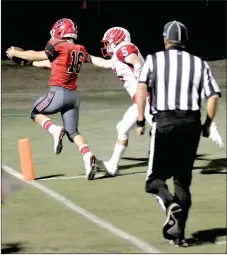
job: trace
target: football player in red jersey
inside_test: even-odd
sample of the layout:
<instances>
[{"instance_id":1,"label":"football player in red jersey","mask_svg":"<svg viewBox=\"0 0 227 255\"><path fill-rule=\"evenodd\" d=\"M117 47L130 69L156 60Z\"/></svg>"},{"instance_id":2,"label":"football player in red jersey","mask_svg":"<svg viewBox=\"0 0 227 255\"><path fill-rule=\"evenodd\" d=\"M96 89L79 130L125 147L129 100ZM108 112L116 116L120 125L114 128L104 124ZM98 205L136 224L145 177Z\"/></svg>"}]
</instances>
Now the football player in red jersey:
<instances>
[{"instance_id":1,"label":"football player in red jersey","mask_svg":"<svg viewBox=\"0 0 227 255\"><path fill-rule=\"evenodd\" d=\"M118 138L116 142L112 156L110 160L102 162L98 161L97 160L99 167L104 168L109 175L114 176L118 173L118 164L126 149L128 144L129 133L131 129L135 127L136 122L137 118L137 111L136 100L135 96L137 85L137 79L140 73L141 67L143 64L144 60L139 50L135 45L131 43L131 38L129 33L126 29L119 27L113 27L106 31L103 38L104 48L102 48L102 52L104 57L109 56L112 58L107 60L103 58L88 55L87 60L96 66L106 68L111 68L116 74L122 82L124 87L132 99L133 103L129 108L124 115L122 119L117 125ZM35 61L31 63L33 66L47 68L50 66L50 62L43 60L45 61ZM149 113L149 105L146 109L146 119L151 126L151 116ZM28 58L25 59L29 60Z\"/></svg>"},{"instance_id":2,"label":"football player in red jersey","mask_svg":"<svg viewBox=\"0 0 227 255\"><path fill-rule=\"evenodd\" d=\"M128 109L124 115L121 121L117 124L117 128L118 136L114 149L113 153L109 161L99 162L99 167L104 168L109 175L114 176L118 173L118 164L126 149L128 144L129 133L131 129L135 127L136 122L137 118L137 110L135 94L136 94L137 82L137 77L139 76L141 68L143 64L144 60L139 50L135 45L131 43L131 39L130 34L127 30L121 27L114 27L109 29L108 29L104 35L102 42L104 43L104 48L102 48L102 52L104 57L109 56L112 58L107 60L103 58L92 56L89 57L90 62L96 66L106 68L112 68L112 69L122 82L125 89L128 93L132 100L132 105ZM33 66L42 67L48 67L49 63L42 61L37 61L32 63ZM147 102L146 113L146 119L151 126L152 120L151 122L152 117L149 113L149 105Z\"/></svg>"},{"instance_id":3,"label":"football player in red jersey","mask_svg":"<svg viewBox=\"0 0 227 255\"><path fill-rule=\"evenodd\" d=\"M70 19L64 18L57 21L50 32L51 38L43 51L35 51L31 50L25 51L20 51L12 47L7 50L6 54L11 59L15 57L30 61L41 60L48 64L51 68L51 74L49 84L49 89L48 93L38 98L33 107L31 113L31 119L48 131L49 133L53 135L54 143L54 153L59 154L63 148L62 141L64 134L66 133L70 141L76 144L83 158L85 165L87 179L90 180L94 178L96 170L96 159L90 150L84 137L79 133L78 128L80 101L80 97L77 91L77 81L81 66L87 61L88 55L84 46L75 43L78 33L76 24ZM59 111L61 114L64 128L60 126L56 126L47 115L58 113Z\"/></svg>"}]
</instances>

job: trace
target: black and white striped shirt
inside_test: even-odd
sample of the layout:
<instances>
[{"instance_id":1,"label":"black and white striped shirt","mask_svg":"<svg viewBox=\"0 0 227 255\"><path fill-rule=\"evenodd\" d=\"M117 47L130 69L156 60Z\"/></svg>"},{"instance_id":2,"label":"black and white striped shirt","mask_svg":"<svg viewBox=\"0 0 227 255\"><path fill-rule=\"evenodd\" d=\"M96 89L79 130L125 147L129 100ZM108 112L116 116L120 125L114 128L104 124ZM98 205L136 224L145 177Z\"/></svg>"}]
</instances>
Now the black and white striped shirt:
<instances>
[{"instance_id":1,"label":"black and white striped shirt","mask_svg":"<svg viewBox=\"0 0 227 255\"><path fill-rule=\"evenodd\" d=\"M200 58L190 54L181 48L171 47L167 50L163 51L147 56L146 60L142 68L141 73L139 78L139 82L147 84L151 97L151 113L155 114L157 111L178 110L189 110L196 111L200 110L201 105L201 101L205 95L208 99L211 96L216 94L221 96L219 87L213 76L210 68L208 64Z\"/></svg>"}]
</instances>

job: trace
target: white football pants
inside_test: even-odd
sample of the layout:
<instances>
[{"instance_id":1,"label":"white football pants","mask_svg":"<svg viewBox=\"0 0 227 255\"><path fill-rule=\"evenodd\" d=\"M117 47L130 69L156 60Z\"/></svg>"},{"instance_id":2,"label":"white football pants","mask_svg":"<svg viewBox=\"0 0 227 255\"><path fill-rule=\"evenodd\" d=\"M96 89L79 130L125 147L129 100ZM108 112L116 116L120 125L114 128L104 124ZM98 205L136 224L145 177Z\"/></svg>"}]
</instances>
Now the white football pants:
<instances>
[{"instance_id":1,"label":"white football pants","mask_svg":"<svg viewBox=\"0 0 227 255\"><path fill-rule=\"evenodd\" d=\"M123 116L122 120L117 124L116 128L118 132L118 139L123 140L127 140L129 135L129 131L134 128L136 127L136 123L138 115L138 111L137 104L133 103L135 104L131 105ZM146 100L145 113L145 118L149 125L151 126L152 124L152 116L149 111L150 111L150 105L148 101L149 100L148 96Z\"/></svg>"}]
</instances>

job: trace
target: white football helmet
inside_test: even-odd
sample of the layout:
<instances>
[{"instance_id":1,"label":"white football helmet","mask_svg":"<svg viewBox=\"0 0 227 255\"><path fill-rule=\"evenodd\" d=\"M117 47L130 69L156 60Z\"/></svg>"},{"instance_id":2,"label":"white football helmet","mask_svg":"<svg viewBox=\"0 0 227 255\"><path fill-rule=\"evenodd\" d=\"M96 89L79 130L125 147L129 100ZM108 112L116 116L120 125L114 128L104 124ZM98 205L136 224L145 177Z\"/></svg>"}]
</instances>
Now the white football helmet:
<instances>
[{"instance_id":1,"label":"white football helmet","mask_svg":"<svg viewBox=\"0 0 227 255\"><path fill-rule=\"evenodd\" d=\"M128 43L132 42L131 41L131 37L129 32L125 29L121 27L115 27L108 29L105 33L101 42L105 43L104 44L104 47L101 48L102 53L104 57L109 56L111 56L114 52L117 46L123 42Z\"/></svg>"}]
</instances>

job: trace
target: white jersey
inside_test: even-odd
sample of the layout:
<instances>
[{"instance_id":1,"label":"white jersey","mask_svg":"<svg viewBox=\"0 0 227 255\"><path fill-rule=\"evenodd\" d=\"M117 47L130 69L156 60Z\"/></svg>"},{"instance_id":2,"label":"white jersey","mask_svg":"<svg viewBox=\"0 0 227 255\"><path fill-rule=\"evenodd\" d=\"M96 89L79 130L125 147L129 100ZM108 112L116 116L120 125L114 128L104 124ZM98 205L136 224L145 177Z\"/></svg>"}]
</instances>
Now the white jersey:
<instances>
[{"instance_id":1,"label":"white jersey","mask_svg":"<svg viewBox=\"0 0 227 255\"><path fill-rule=\"evenodd\" d=\"M126 90L132 98L134 97L136 93L137 83L138 83L134 73L134 69L133 65L125 62L125 58L131 54L135 54L139 57L141 65L141 67L144 63L144 59L141 54L139 50L134 44L130 43L123 43L118 46L115 51L112 57L113 65L112 63L112 68L113 70L123 83L124 86Z\"/></svg>"}]
</instances>

